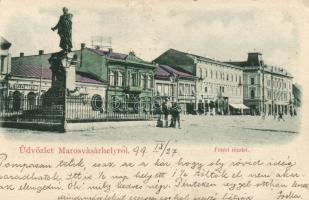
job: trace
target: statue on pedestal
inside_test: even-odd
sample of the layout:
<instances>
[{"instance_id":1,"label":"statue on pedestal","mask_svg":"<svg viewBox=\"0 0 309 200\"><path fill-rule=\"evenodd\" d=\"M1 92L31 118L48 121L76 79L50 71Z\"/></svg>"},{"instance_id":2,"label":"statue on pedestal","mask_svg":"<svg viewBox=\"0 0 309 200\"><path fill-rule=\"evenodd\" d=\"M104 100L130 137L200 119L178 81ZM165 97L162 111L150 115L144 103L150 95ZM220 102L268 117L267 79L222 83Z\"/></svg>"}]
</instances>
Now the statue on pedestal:
<instances>
[{"instance_id":1,"label":"statue on pedestal","mask_svg":"<svg viewBox=\"0 0 309 200\"><path fill-rule=\"evenodd\" d=\"M57 28L60 39L60 44L61 52L53 53L49 59L50 67L52 74L52 84L50 89L46 92L46 96L52 96L57 97L57 96L61 97L67 95L66 91L75 91L75 67L77 63L77 55L71 52L72 46L72 19L73 15L68 12L68 8L64 7L63 10L63 15L61 15L57 24L57 25L51 28L54 32Z\"/></svg>"},{"instance_id":2,"label":"statue on pedestal","mask_svg":"<svg viewBox=\"0 0 309 200\"><path fill-rule=\"evenodd\" d=\"M61 15L57 24L57 25L51 28L54 32L57 28L60 39L60 43L59 45L63 52L66 53L71 52L72 46L72 21L73 15L69 13L68 12L68 8L64 7L63 10L63 15Z\"/></svg>"}]
</instances>

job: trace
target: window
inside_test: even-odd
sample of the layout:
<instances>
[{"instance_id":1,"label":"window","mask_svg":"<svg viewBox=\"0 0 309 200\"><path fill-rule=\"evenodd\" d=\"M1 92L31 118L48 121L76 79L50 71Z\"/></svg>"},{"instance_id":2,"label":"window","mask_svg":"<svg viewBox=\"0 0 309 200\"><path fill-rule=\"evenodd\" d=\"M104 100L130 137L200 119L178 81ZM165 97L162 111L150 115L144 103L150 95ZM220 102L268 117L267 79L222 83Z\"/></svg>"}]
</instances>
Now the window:
<instances>
[{"instance_id":1,"label":"window","mask_svg":"<svg viewBox=\"0 0 309 200\"><path fill-rule=\"evenodd\" d=\"M217 71L216 70L215 74L216 80L218 77Z\"/></svg>"},{"instance_id":2,"label":"window","mask_svg":"<svg viewBox=\"0 0 309 200\"><path fill-rule=\"evenodd\" d=\"M255 91L253 90L251 90L250 95L251 99L254 99L255 97Z\"/></svg>"},{"instance_id":3,"label":"window","mask_svg":"<svg viewBox=\"0 0 309 200\"><path fill-rule=\"evenodd\" d=\"M254 86L255 82L254 78L249 79L252 80L250 82L252 86L253 84Z\"/></svg>"},{"instance_id":4,"label":"window","mask_svg":"<svg viewBox=\"0 0 309 200\"><path fill-rule=\"evenodd\" d=\"M160 96L162 93L162 85L161 84L157 84L157 96Z\"/></svg>"},{"instance_id":5,"label":"window","mask_svg":"<svg viewBox=\"0 0 309 200\"><path fill-rule=\"evenodd\" d=\"M123 84L123 73L122 72L118 72L118 82L117 86L121 86L122 88Z\"/></svg>"},{"instance_id":6,"label":"window","mask_svg":"<svg viewBox=\"0 0 309 200\"><path fill-rule=\"evenodd\" d=\"M153 88L153 81L152 76L148 76L148 77L147 81L148 79L147 88Z\"/></svg>"},{"instance_id":7,"label":"window","mask_svg":"<svg viewBox=\"0 0 309 200\"><path fill-rule=\"evenodd\" d=\"M227 74L226 79L228 82L229 80L229 74Z\"/></svg>"},{"instance_id":8,"label":"window","mask_svg":"<svg viewBox=\"0 0 309 200\"><path fill-rule=\"evenodd\" d=\"M3 73L4 71L5 66L4 65L4 58L6 57L2 56L0 58L1 59L0 62L0 72Z\"/></svg>"},{"instance_id":9,"label":"window","mask_svg":"<svg viewBox=\"0 0 309 200\"><path fill-rule=\"evenodd\" d=\"M191 85L187 84L185 86L185 93L186 95L190 94L190 86Z\"/></svg>"},{"instance_id":10,"label":"window","mask_svg":"<svg viewBox=\"0 0 309 200\"><path fill-rule=\"evenodd\" d=\"M114 72L112 71L111 70L109 78L110 82L109 82L111 86L114 86L115 81L114 76Z\"/></svg>"},{"instance_id":11,"label":"window","mask_svg":"<svg viewBox=\"0 0 309 200\"><path fill-rule=\"evenodd\" d=\"M168 96L169 92L169 85L164 85L164 96Z\"/></svg>"},{"instance_id":12,"label":"window","mask_svg":"<svg viewBox=\"0 0 309 200\"><path fill-rule=\"evenodd\" d=\"M147 87L147 81L148 83L147 75L145 74L143 74L141 80L141 87L144 89L148 88Z\"/></svg>"},{"instance_id":13,"label":"window","mask_svg":"<svg viewBox=\"0 0 309 200\"><path fill-rule=\"evenodd\" d=\"M118 71L114 71L114 85L117 86L118 84Z\"/></svg>"},{"instance_id":14,"label":"window","mask_svg":"<svg viewBox=\"0 0 309 200\"><path fill-rule=\"evenodd\" d=\"M207 87L205 87L204 90L207 94Z\"/></svg>"},{"instance_id":15,"label":"window","mask_svg":"<svg viewBox=\"0 0 309 200\"><path fill-rule=\"evenodd\" d=\"M93 95L93 96L91 100L91 106L94 111L97 111L102 109L103 105L103 100L101 96L97 94Z\"/></svg>"},{"instance_id":16,"label":"window","mask_svg":"<svg viewBox=\"0 0 309 200\"><path fill-rule=\"evenodd\" d=\"M183 84L179 84L179 91L180 95L183 95L184 93L184 85Z\"/></svg>"},{"instance_id":17,"label":"window","mask_svg":"<svg viewBox=\"0 0 309 200\"><path fill-rule=\"evenodd\" d=\"M131 73L130 82L130 86L137 86L137 73L135 72L133 73Z\"/></svg>"},{"instance_id":18,"label":"window","mask_svg":"<svg viewBox=\"0 0 309 200\"><path fill-rule=\"evenodd\" d=\"M205 77L209 76L208 75L207 69L205 69Z\"/></svg>"},{"instance_id":19,"label":"window","mask_svg":"<svg viewBox=\"0 0 309 200\"><path fill-rule=\"evenodd\" d=\"M210 74L211 78L213 78L213 71L211 69Z\"/></svg>"},{"instance_id":20,"label":"window","mask_svg":"<svg viewBox=\"0 0 309 200\"><path fill-rule=\"evenodd\" d=\"M195 89L194 85L191 85L191 94L194 95L195 93Z\"/></svg>"}]
</instances>

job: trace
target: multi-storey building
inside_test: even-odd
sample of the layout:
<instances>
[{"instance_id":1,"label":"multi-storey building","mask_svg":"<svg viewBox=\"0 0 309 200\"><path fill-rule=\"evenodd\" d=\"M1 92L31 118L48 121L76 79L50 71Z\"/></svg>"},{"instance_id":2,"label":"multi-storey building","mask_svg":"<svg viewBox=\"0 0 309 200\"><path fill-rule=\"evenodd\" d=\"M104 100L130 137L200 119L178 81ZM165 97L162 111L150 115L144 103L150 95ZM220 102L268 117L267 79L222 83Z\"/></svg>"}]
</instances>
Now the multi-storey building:
<instances>
[{"instance_id":1,"label":"multi-storey building","mask_svg":"<svg viewBox=\"0 0 309 200\"><path fill-rule=\"evenodd\" d=\"M249 107L252 114L276 114L279 112L286 114L293 111L293 107L292 80L293 78L289 72L282 68L277 67L268 65L265 64L261 53L255 52L251 53L248 53L247 61L237 62L227 62L227 63L239 66L244 72L244 84L243 88L244 94L244 101L245 105Z\"/></svg>"},{"instance_id":2,"label":"multi-storey building","mask_svg":"<svg viewBox=\"0 0 309 200\"><path fill-rule=\"evenodd\" d=\"M195 100L194 111L201 113L211 113L230 114L242 113L243 110L248 108L243 103L243 92L242 88L243 70L238 66L221 62L201 56L183 52L174 49L170 49L154 60L158 63L177 67L196 77L195 88L190 90L194 92Z\"/></svg>"},{"instance_id":3,"label":"multi-storey building","mask_svg":"<svg viewBox=\"0 0 309 200\"><path fill-rule=\"evenodd\" d=\"M157 66L153 63L147 62L137 57L133 51L128 54L116 53L111 48L108 50L85 48L83 44L81 50L74 52L79 56L80 63L76 69L76 71L88 73L96 77L100 80L108 82L107 97L107 103L108 101L107 109L114 112L135 113L150 112L152 109L154 80L154 71Z\"/></svg>"},{"instance_id":4,"label":"multi-storey building","mask_svg":"<svg viewBox=\"0 0 309 200\"><path fill-rule=\"evenodd\" d=\"M196 78L192 75L179 69L175 68L165 65L159 65L155 71L155 84L154 93L155 97L158 102L162 103L163 100L168 98L169 100L178 102L182 109L183 113L191 113L194 111L195 97L195 82Z\"/></svg>"}]
</instances>

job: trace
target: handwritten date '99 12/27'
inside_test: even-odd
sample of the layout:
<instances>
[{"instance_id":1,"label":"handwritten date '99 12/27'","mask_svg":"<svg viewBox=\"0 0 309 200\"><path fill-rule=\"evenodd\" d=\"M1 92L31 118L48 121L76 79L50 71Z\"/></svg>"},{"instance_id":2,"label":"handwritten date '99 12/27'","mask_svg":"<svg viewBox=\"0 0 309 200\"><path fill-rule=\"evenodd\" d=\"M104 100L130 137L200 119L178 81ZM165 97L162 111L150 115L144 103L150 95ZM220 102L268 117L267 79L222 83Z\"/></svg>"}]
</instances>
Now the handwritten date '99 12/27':
<instances>
[{"instance_id":1,"label":"handwritten date '99 12/27'","mask_svg":"<svg viewBox=\"0 0 309 200\"><path fill-rule=\"evenodd\" d=\"M156 154L160 156L158 157L167 156L171 156L171 157L175 156L178 152L177 148L173 147L170 140L166 141L154 141L156 142L155 146L151 151ZM148 151L146 146L137 146L133 148L133 152L134 152L136 156L140 156L143 157Z\"/></svg>"}]
</instances>

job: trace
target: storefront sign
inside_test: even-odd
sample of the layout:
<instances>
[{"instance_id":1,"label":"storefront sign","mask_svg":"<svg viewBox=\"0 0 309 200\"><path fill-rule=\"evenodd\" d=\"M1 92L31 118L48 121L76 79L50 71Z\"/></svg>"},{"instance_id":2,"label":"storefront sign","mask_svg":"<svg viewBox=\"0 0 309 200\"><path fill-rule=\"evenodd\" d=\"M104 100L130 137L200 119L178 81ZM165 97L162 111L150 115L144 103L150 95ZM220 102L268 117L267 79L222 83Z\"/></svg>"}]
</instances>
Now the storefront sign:
<instances>
[{"instance_id":1,"label":"storefront sign","mask_svg":"<svg viewBox=\"0 0 309 200\"><path fill-rule=\"evenodd\" d=\"M9 89L16 90L38 90L38 86L37 85L21 84L10 84L9 87Z\"/></svg>"}]
</instances>

